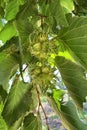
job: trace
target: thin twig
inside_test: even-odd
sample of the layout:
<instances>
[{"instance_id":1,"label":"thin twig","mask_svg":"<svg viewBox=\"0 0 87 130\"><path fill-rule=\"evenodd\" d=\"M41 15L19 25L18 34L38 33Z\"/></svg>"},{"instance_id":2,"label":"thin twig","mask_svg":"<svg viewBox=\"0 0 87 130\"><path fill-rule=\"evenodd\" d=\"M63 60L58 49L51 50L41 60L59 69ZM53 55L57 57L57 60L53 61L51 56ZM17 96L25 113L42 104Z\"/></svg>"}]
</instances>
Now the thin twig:
<instances>
[{"instance_id":1,"label":"thin twig","mask_svg":"<svg viewBox=\"0 0 87 130\"><path fill-rule=\"evenodd\" d=\"M14 80L12 85L16 84L18 81L21 75L21 72L20 74L16 74L15 76L15 80ZM23 72L27 69L28 65L27 63L26 67L21 71Z\"/></svg>"},{"instance_id":2,"label":"thin twig","mask_svg":"<svg viewBox=\"0 0 87 130\"><path fill-rule=\"evenodd\" d=\"M45 111L40 99L40 93L38 89L38 86L36 86L36 89L38 97L39 102L39 106L41 106L43 112L45 117L47 128L48 126L48 130L50 130L49 123L48 122L48 118Z\"/></svg>"}]
</instances>

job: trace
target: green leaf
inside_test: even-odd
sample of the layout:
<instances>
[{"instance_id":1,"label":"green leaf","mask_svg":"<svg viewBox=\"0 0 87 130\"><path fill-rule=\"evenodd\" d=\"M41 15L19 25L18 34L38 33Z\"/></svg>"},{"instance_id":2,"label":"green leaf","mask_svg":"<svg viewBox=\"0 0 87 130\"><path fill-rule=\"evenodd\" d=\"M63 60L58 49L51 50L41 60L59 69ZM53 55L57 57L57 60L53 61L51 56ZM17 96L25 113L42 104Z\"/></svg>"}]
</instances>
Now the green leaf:
<instances>
[{"instance_id":1,"label":"green leaf","mask_svg":"<svg viewBox=\"0 0 87 130\"><path fill-rule=\"evenodd\" d=\"M63 124L67 130L83 130L81 129L87 130L87 126L80 120L78 115L77 112L78 114L75 104L71 101L66 102L68 103L62 104L61 105L61 112L58 108L58 106L55 102L55 99L54 101L51 97L49 100L49 102L53 108L54 110L58 115L58 117L59 115L61 119Z\"/></svg>"},{"instance_id":2,"label":"green leaf","mask_svg":"<svg viewBox=\"0 0 87 130\"><path fill-rule=\"evenodd\" d=\"M57 25L60 24L58 25L64 26L68 26L68 23L65 16L63 8L60 3L60 0L55 0L54 2L53 0L50 6L51 15L56 19L57 23ZM58 8L58 9L57 10L57 8Z\"/></svg>"},{"instance_id":3,"label":"green leaf","mask_svg":"<svg viewBox=\"0 0 87 130\"><path fill-rule=\"evenodd\" d=\"M3 27L3 28L0 32L0 40L4 43L6 43L6 41L10 40L13 36L17 36L17 32L13 23L9 22Z\"/></svg>"},{"instance_id":4,"label":"green leaf","mask_svg":"<svg viewBox=\"0 0 87 130\"><path fill-rule=\"evenodd\" d=\"M30 113L29 115L25 117L24 122L24 126L23 130L42 130L42 126L41 119L39 114L36 116L33 115L33 113Z\"/></svg>"},{"instance_id":5,"label":"green leaf","mask_svg":"<svg viewBox=\"0 0 87 130\"><path fill-rule=\"evenodd\" d=\"M0 18L3 18L4 14L4 10L0 5Z\"/></svg>"},{"instance_id":6,"label":"green leaf","mask_svg":"<svg viewBox=\"0 0 87 130\"><path fill-rule=\"evenodd\" d=\"M5 13L5 19L9 21L10 20L14 19L16 16L16 15L19 11L20 4L21 5L22 5L26 2L23 0L17 0L19 1L15 0L12 0L8 2L6 6Z\"/></svg>"},{"instance_id":7,"label":"green leaf","mask_svg":"<svg viewBox=\"0 0 87 130\"><path fill-rule=\"evenodd\" d=\"M78 106L82 108L83 106L83 102L85 102L87 94L87 81L84 73L84 69L79 65L74 62L71 61L64 58L65 57L58 57L60 56L56 57L55 61L58 68L61 74L63 80L72 98L74 99Z\"/></svg>"},{"instance_id":8,"label":"green leaf","mask_svg":"<svg viewBox=\"0 0 87 130\"><path fill-rule=\"evenodd\" d=\"M82 1L84 0L73 0L74 2L75 9L74 12L75 14L80 16L83 15L84 16L85 15L86 17L87 13L87 1L86 0Z\"/></svg>"},{"instance_id":9,"label":"green leaf","mask_svg":"<svg viewBox=\"0 0 87 130\"><path fill-rule=\"evenodd\" d=\"M16 25L19 35L21 39L21 43L23 44L27 42L29 42L29 34L33 31L33 27L31 23L28 22L30 21L23 19L22 20L20 19L16 21Z\"/></svg>"},{"instance_id":10,"label":"green leaf","mask_svg":"<svg viewBox=\"0 0 87 130\"><path fill-rule=\"evenodd\" d=\"M57 105L59 110L61 110L60 102L62 101L64 93L64 91L63 91L59 89L60 90L53 90L53 98L55 101Z\"/></svg>"},{"instance_id":11,"label":"green leaf","mask_svg":"<svg viewBox=\"0 0 87 130\"><path fill-rule=\"evenodd\" d=\"M60 1L62 6L67 10L67 13L71 13L74 8L73 0L67 0L67 2L64 0L62 0Z\"/></svg>"},{"instance_id":12,"label":"green leaf","mask_svg":"<svg viewBox=\"0 0 87 130\"><path fill-rule=\"evenodd\" d=\"M21 117L12 125L11 126L9 129L10 130L18 130L20 128L23 121L23 116Z\"/></svg>"},{"instance_id":13,"label":"green leaf","mask_svg":"<svg viewBox=\"0 0 87 130\"><path fill-rule=\"evenodd\" d=\"M0 116L0 130L7 130L7 126L3 118Z\"/></svg>"},{"instance_id":14,"label":"green leaf","mask_svg":"<svg viewBox=\"0 0 87 130\"><path fill-rule=\"evenodd\" d=\"M75 104L71 101L69 101L69 102L63 105L61 105L62 116L61 114L62 118L63 116L63 121L66 127L67 128L71 129L74 130L72 129L77 130L82 130L82 129L86 130L87 128L87 126L83 123L81 122L78 116L77 111Z\"/></svg>"},{"instance_id":15,"label":"green leaf","mask_svg":"<svg viewBox=\"0 0 87 130\"><path fill-rule=\"evenodd\" d=\"M22 44L26 42L29 42L29 37L30 33L32 33L34 28L32 27L35 26L37 21L36 20L38 19L37 6L36 1L34 0L32 5L32 0L29 0L28 2L27 0L20 10L17 16L16 21L16 27L18 32L21 39L21 42Z\"/></svg>"},{"instance_id":16,"label":"green leaf","mask_svg":"<svg viewBox=\"0 0 87 130\"><path fill-rule=\"evenodd\" d=\"M4 52L1 52L0 55L0 86L1 84L6 91L8 90L8 82L11 75L14 70L17 69L18 65L17 62L14 57L11 56L11 55Z\"/></svg>"},{"instance_id":17,"label":"green leaf","mask_svg":"<svg viewBox=\"0 0 87 130\"><path fill-rule=\"evenodd\" d=\"M0 17L3 18L4 16L4 9L6 4L8 0L0 0Z\"/></svg>"},{"instance_id":18,"label":"green leaf","mask_svg":"<svg viewBox=\"0 0 87 130\"><path fill-rule=\"evenodd\" d=\"M34 109L35 109L37 105L37 100L36 102L37 96L36 98L35 96L33 101L33 97L35 94L35 90L32 89L31 91L30 88L31 90L31 86L28 84L26 84L20 81L14 81L17 83L13 85L8 96L7 101L5 105L2 113L3 117L8 125L9 127L13 125L13 123L15 123L22 115L23 117L25 113L26 114L27 111L34 111ZM17 78L16 80L18 80Z\"/></svg>"},{"instance_id":19,"label":"green leaf","mask_svg":"<svg viewBox=\"0 0 87 130\"><path fill-rule=\"evenodd\" d=\"M43 1L39 0L40 9L40 13L48 17L46 18L48 19L44 19L49 22L47 23L50 24L50 21L52 25L55 21L56 19L56 24L57 22L56 27L57 25L64 26L68 26L68 23L65 16L63 8L61 5L60 0L51 1L49 2L48 0L48 2L41 0ZM55 20L52 20L53 19Z\"/></svg>"},{"instance_id":20,"label":"green leaf","mask_svg":"<svg viewBox=\"0 0 87 130\"><path fill-rule=\"evenodd\" d=\"M0 18L0 31L1 31L3 27L2 20Z\"/></svg>"},{"instance_id":21,"label":"green leaf","mask_svg":"<svg viewBox=\"0 0 87 130\"><path fill-rule=\"evenodd\" d=\"M5 91L1 85L0 86L0 95L2 99L3 103L4 102L7 96L7 92Z\"/></svg>"},{"instance_id":22,"label":"green leaf","mask_svg":"<svg viewBox=\"0 0 87 130\"><path fill-rule=\"evenodd\" d=\"M73 17L75 18L71 18L70 22L71 20L71 22L70 26L64 31L63 29L60 35L59 33L59 36L61 40L62 40L64 45L66 45L66 47L68 47L78 59L78 60L81 64L82 65L87 69L87 18L81 17L77 18L79 17Z\"/></svg>"},{"instance_id":23,"label":"green leaf","mask_svg":"<svg viewBox=\"0 0 87 130\"><path fill-rule=\"evenodd\" d=\"M0 3L1 7L5 8L4 7L4 6L7 2L9 0L0 0Z\"/></svg>"}]
</instances>

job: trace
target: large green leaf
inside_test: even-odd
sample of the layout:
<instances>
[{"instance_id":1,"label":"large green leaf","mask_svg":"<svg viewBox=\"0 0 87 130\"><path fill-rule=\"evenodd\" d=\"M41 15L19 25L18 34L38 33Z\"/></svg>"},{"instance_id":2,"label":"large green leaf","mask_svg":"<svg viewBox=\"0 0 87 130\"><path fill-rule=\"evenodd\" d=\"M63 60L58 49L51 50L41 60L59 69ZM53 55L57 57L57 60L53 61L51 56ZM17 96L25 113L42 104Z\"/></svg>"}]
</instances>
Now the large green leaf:
<instances>
[{"instance_id":1,"label":"large green leaf","mask_svg":"<svg viewBox=\"0 0 87 130\"><path fill-rule=\"evenodd\" d=\"M14 19L15 18L17 13L18 13L20 5L23 5L25 1L23 0L17 0L19 1L15 0L13 0L9 1L6 5L5 14L5 19L9 21L10 20Z\"/></svg>"},{"instance_id":2,"label":"large green leaf","mask_svg":"<svg viewBox=\"0 0 87 130\"><path fill-rule=\"evenodd\" d=\"M82 130L82 129L86 130L87 128L87 127L84 122L83 124L79 118L78 114L76 113L78 113L75 105L73 102L69 101L69 102L63 105L61 105L61 107L62 115L60 115L64 117L63 121L66 127L66 123L68 128L69 127L70 130L72 129L77 130ZM68 123L69 121L69 125ZM66 121L65 122L65 120L66 120ZM67 123L67 121L68 121L68 122Z\"/></svg>"},{"instance_id":3,"label":"large green leaf","mask_svg":"<svg viewBox=\"0 0 87 130\"><path fill-rule=\"evenodd\" d=\"M8 22L0 32L0 41L1 39L3 43L4 43L12 38L12 37L17 35L17 32L13 23L9 22Z\"/></svg>"},{"instance_id":4,"label":"large green leaf","mask_svg":"<svg viewBox=\"0 0 87 130\"><path fill-rule=\"evenodd\" d=\"M17 69L18 65L14 57L11 56L11 55L4 52L1 52L0 55L0 85L2 85L6 91L7 89L8 91L8 82L11 75L14 70Z\"/></svg>"},{"instance_id":5,"label":"large green leaf","mask_svg":"<svg viewBox=\"0 0 87 130\"><path fill-rule=\"evenodd\" d=\"M57 24L61 25L62 26L68 26L68 23L65 16L64 11L60 3L60 0L56 0L52 2L50 6L51 16L52 14L53 18L54 16L57 22ZM54 6L53 7L53 5L54 5ZM58 8L58 9L57 10L57 8Z\"/></svg>"},{"instance_id":6,"label":"large green leaf","mask_svg":"<svg viewBox=\"0 0 87 130\"><path fill-rule=\"evenodd\" d=\"M71 20L71 22L69 27L64 31L63 30L61 34L59 34L59 36L62 40L64 44L65 45L70 49L71 49L75 56L78 57L80 63L87 69L87 18L82 17L78 18L79 17L73 17L75 18L71 18L70 22Z\"/></svg>"},{"instance_id":7,"label":"large green leaf","mask_svg":"<svg viewBox=\"0 0 87 130\"><path fill-rule=\"evenodd\" d=\"M17 81L15 81L16 85L15 83L14 86L12 86L11 90L8 96L7 101L5 105L2 113L3 117L8 125L8 126L12 126L15 121L16 121L28 111L34 111L34 110L37 105L37 96L36 98L35 96L33 101L33 96L34 96L36 91L34 90L30 90L30 88L31 88L29 84L24 83L20 81L18 81L18 84Z\"/></svg>"},{"instance_id":8,"label":"large green leaf","mask_svg":"<svg viewBox=\"0 0 87 130\"><path fill-rule=\"evenodd\" d=\"M42 15L43 17L44 15L48 17L45 19L47 21L49 18L49 22L48 20L49 24L52 22L50 21L55 22L56 19L56 24L57 22L56 27L57 25L64 26L68 26L68 23L65 16L63 8L60 3L60 0L48 1L48 2L41 0L39 0L39 2L41 9L40 7L40 12ZM52 19L53 17L54 21L52 21Z\"/></svg>"},{"instance_id":9,"label":"large green leaf","mask_svg":"<svg viewBox=\"0 0 87 130\"><path fill-rule=\"evenodd\" d=\"M30 113L29 115L25 117L24 122L24 126L23 130L42 130L42 126L40 125L42 125L40 115L34 116L33 113Z\"/></svg>"},{"instance_id":10,"label":"large green leaf","mask_svg":"<svg viewBox=\"0 0 87 130\"><path fill-rule=\"evenodd\" d=\"M21 8L17 16L16 21L16 25L19 35L21 39L21 42L24 43L29 42L29 34L32 33L34 28L32 27L35 26L37 21L36 20L38 19L38 15L37 2L34 0L33 0L33 4L32 5L32 0L27 0L23 6Z\"/></svg>"},{"instance_id":11,"label":"large green leaf","mask_svg":"<svg viewBox=\"0 0 87 130\"><path fill-rule=\"evenodd\" d=\"M85 102L87 94L87 81L84 73L84 69L82 67L75 63L71 61L66 59L63 57L56 57L55 61L58 68L61 74L63 80L66 86L67 87L70 94L77 104L77 105L81 107L83 106L83 102Z\"/></svg>"},{"instance_id":12,"label":"large green leaf","mask_svg":"<svg viewBox=\"0 0 87 130\"><path fill-rule=\"evenodd\" d=\"M55 100L52 98L48 98L49 102L53 108L54 110L58 115L58 117L59 115L61 119L63 124L67 130L83 130L81 129L86 130L87 130L87 126L83 123L82 122L79 118L78 113L77 115L77 110L75 105L72 101L68 101L68 102L63 104L61 103L60 102L61 110L59 110L58 105L59 104L56 104Z\"/></svg>"}]
</instances>

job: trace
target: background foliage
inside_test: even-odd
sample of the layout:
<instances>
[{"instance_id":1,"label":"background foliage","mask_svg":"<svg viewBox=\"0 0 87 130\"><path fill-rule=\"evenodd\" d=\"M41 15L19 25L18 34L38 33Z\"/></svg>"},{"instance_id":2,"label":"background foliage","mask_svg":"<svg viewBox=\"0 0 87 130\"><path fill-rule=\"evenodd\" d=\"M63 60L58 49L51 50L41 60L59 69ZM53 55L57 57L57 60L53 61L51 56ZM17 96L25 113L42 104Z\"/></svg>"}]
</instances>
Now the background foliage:
<instances>
[{"instance_id":1,"label":"background foliage","mask_svg":"<svg viewBox=\"0 0 87 130\"><path fill-rule=\"evenodd\" d=\"M82 122L79 116L78 111L83 114L83 103L86 103L87 93L87 0L43 0L0 0L0 130L19 130L17 129L26 130L42 130L42 125L39 110L40 106L41 107L45 116L47 126L49 130L50 130L45 111L42 105L40 97L44 95L47 97L49 102L55 111L60 117L64 125L67 130L87 130L87 123ZM59 73L61 74L62 80L62 85L66 85L66 89L60 85L60 78ZM86 120L85 117L84 115L84 120Z\"/></svg>"}]
</instances>

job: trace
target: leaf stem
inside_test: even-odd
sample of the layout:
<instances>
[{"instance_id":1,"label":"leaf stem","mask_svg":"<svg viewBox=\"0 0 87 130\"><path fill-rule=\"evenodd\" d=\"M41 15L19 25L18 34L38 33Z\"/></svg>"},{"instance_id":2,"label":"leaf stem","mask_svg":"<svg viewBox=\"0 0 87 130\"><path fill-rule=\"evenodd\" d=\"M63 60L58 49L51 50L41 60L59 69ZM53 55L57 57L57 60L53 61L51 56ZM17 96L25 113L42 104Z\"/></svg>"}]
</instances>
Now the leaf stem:
<instances>
[{"instance_id":1,"label":"leaf stem","mask_svg":"<svg viewBox=\"0 0 87 130\"><path fill-rule=\"evenodd\" d=\"M48 122L48 118L45 111L40 98L40 93L38 89L38 86L36 86L36 89L38 97L39 102L39 106L41 106L43 112L45 117L46 123L48 130L50 130L49 123Z\"/></svg>"}]
</instances>

